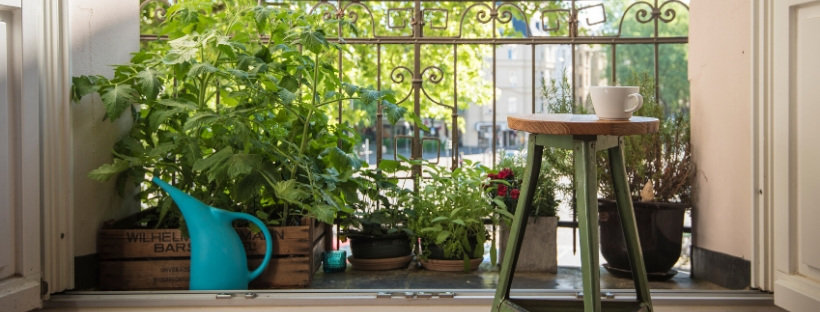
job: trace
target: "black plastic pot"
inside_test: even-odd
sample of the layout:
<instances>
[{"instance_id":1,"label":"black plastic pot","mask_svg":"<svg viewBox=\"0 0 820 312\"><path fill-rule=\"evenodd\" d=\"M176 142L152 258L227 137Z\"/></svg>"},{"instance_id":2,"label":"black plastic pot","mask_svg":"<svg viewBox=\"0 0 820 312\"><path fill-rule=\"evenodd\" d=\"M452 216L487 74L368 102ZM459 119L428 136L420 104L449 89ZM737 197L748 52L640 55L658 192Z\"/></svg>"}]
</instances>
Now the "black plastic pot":
<instances>
[{"instance_id":1,"label":"black plastic pot","mask_svg":"<svg viewBox=\"0 0 820 312\"><path fill-rule=\"evenodd\" d=\"M391 258L407 256L411 254L411 245L409 237L404 233L400 233L378 236L353 233L347 235L350 239L351 251L354 258L361 259L370 259Z\"/></svg>"},{"instance_id":2,"label":"black plastic pot","mask_svg":"<svg viewBox=\"0 0 820 312\"><path fill-rule=\"evenodd\" d=\"M655 280L664 280L673 277L677 272L671 269L680 257L682 242L684 214L689 205L677 203L643 202L635 202L633 203L643 257L649 278ZM631 277L631 267L629 261L616 203L610 200L599 199L599 215L601 254L607 262L604 266L609 272L617 276Z\"/></svg>"}]
</instances>

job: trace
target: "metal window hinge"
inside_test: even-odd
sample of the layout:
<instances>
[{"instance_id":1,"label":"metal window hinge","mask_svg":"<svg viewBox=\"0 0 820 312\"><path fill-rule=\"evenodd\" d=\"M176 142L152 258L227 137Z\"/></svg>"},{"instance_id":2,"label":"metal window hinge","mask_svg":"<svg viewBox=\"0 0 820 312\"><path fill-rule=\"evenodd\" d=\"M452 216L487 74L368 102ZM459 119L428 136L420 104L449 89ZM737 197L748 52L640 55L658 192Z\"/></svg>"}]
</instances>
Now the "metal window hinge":
<instances>
[{"instance_id":1,"label":"metal window hinge","mask_svg":"<svg viewBox=\"0 0 820 312\"><path fill-rule=\"evenodd\" d=\"M229 293L219 293L217 294L216 295L216 299L231 299L233 296L233 294Z\"/></svg>"},{"instance_id":2,"label":"metal window hinge","mask_svg":"<svg viewBox=\"0 0 820 312\"><path fill-rule=\"evenodd\" d=\"M443 292L438 294L438 297L443 299L444 298L450 299L454 298L455 294L454 292Z\"/></svg>"},{"instance_id":3,"label":"metal window hinge","mask_svg":"<svg viewBox=\"0 0 820 312\"><path fill-rule=\"evenodd\" d=\"M391 299L392 297L392 293L388 292L378 292L376 298L379 299Z\"/></svg>"},{"instance_id":4,"label":"metal window hinge","mask_svg":"<svg viewBox=\"0 0 820 312\"><path fill-rule=\"evenodd\" d=\"M256 293L252 292L248 292L244 294L244 298L247 299L255 299L258 295Z\"/></svg>"},{"instance_id":5,"label":"metal window hinge","mask_svg":"<svg viewBox=\"0 0 820 312\"><path fill-rule=\"evenodd\" d=\"M612 292L603 292L602 294L601 292L601 297L608 299L614 299L615 297L614 293ZM584 295L582 291L578 292L577 291L576 298L583 298Z\"/></svg>"}]
</instances>

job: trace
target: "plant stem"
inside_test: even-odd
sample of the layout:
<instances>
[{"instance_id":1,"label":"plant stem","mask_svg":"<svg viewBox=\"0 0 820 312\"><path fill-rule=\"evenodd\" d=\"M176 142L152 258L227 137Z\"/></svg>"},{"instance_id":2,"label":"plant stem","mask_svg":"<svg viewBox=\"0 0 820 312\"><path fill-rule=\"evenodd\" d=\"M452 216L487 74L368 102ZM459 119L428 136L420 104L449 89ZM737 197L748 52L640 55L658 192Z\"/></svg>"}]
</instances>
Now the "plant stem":
<instances>
[{"instance_id":1,"label":"plant stem","mask_svg":"<svg viewBox=\"0 0 820 312\"><path fill-rule=\"evenodd\" d=\"M307 116L303 126L302 136L298 153L299 158L303 158L306 147L308 138L308 132L310 125L310 121L316 108L316 98L318 90L317 90L319 62L319 55L318 52L315 56L313 82L311 86L311 91L312 97ZM289 206L286 202L283 217L283 222L286 222L289 214ZM295 179L297 167L295 164L291 170L291 179ZM308 180L313 180L310 176ZM307 174L310 174L309 169Z\"/></svg>"}]
</instances>

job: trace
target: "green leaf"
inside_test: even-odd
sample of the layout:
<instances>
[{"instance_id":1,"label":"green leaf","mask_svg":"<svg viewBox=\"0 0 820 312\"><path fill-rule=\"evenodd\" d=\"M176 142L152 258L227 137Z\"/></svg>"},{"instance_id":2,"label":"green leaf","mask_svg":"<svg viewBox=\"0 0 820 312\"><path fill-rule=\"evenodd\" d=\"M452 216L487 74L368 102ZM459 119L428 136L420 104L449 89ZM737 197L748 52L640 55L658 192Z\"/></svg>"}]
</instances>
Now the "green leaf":
<instances>
[{"instance_id":1,"label":"green leaf","mask_svg":"<svg viewBox=\"0 0 820 312\"><path fill-rule=\"evenodd\" d=\"M187 74L188 77L191 78L197 77L205 73L213 73L217 71L218 71L218 69L212 65L208 63L197 63L197 64L192 65Z\"/></svg>"},{"instance_id":2,"label":"green leaf","mask_svg":"<svg viewBox=\"0 0 820 312\"><path fill-rule=\"evenodd\" d=\"M177 145L175 141L167 141L161 143L149 151L148 156L153 157L163 157L165 156L175 149L176 149Z\"/></svg>"},{"instance_id":3,"label":"green leaf","mask_svg":"<svg viewBox=\"0 0 820 312\"><path fill-rule=\"evenodd\" d=\"M290 105L297 97L297 95L287 89L283 88L284 89L280 89L278 93L279 97L283 104L288 105Z\"/></svg>"},{"instance_id":4,"label":"green leaf","mask_svg":"<svg viewBox=\"0 0 820 312\"><path fill-rule=\"evenodd\" d=\"M321 52L324 46L328 45L328 41L326 40L324 32L320 30L314 31L306 31L300 34L300 38L302 45L307 49L312 52L317 54Z\"/></svg>"},{"instance_id":5,"label":"green leaf","mask_svg":"<svg viewBox=\"0 0 820 312\"><path fill-rule=\"evenodd\" d=\"M344 90L347 95L348 96L352 96L358 92L360 88L358 86L345 82L343 84Z\"/></svg>"},{"instance_id":6,"label":"green leaf","mask_svg":"<svg viewBox=\"0 0 820 312\"><path fill-rule=\"evenodd\" d=\"M256 217L260 219L261 220L266 221L270 219L269 214L261 210L256 210L255 213Z\"/></svg>"},{"instance_id":7,"label":"green leaf","mask_svg":"<svg viewBox=\"0 0 820 312\"><path fill-rule=\"evenodd\" d=\"M313 207L309 210L310 214L314 216L317 220L329 224L333 224L336 214L336 209L329 205L320 204Z\"/></svg>"},{"instance_id":8,"label":"green leaf","mask_svg":"<svg viewBox=\"0 0 820 312\"><path fill-rule=\"evenodd\" d=\"M462 226L466 226L465 222L461 219L459 218L457 218L452 220L452 223L457 224Z\"/></svg>"},{"instance_id":9,"label":"green leaf","mask_svg":"<svg viewBox=\"0 0 820 312\"><path fill-rule=\"evenodd\" d=\"M419 231L422 233L433 232L441 231L442 229L440 225L435 225L434 227L429 227L423 228Z\"/></svg>"},{"instance_id":10,"label":"green leaf","mask_svg":"<svg viewBox=\"0 0 820 312\"><path fill-rule=\"evenodd\" d=\"M424 131L430 131L428 126L424 125L424 124L420 117L414 113L408 113L407 115L412 122L413 120L413 124L420 129Z\"/></svg>"},{"instance_id":11,"label":"green leaf","mask_svg":"<svg viewBox=\"0 0 820 312\"><path fill-rule=\"evenodd\" d=\"M198 51L199 43L193 39L192 35L186 35L168 42L171 48L162 61L166 64L177 64L193 60L195 60Z\"/></svg>"},{"instance_id":12,"label":"green leaf","mask_svg":"<svg viewBox=\"0 0 820 312\"><path fill-rule=\"evenodd\" d=\"M329 154L330 163L333 167L339 169L340 171L352 168L352 169L357 170L361 167L361 161L355 155L349 154L337 147L332 147Z\"/></svg>"},{"instance_id":13,"label":"green leaf","mask_svg":"<svg viewBox=\"0 0 820 312\"><path fill-rule=\"evenodd\" d=\"M198 171L202 171L209 170L213 167L223 162L233 155L233 149L229 146L228 146L206 158L202 159L196 161L193 166L193 170Z\"/></svg>"},{"instance_id":14,"label":"green leaf","mask_svg":"<svg viewBox=\"0 0 820 312\"><path fill-rule=\"evenodd\" d=\"M391 124L395 124L404 116L407 111L407 108L399 106L391 102L385 100L381 103L388 120Z\"/></svg>"},{"instance_id":15,"label":"green leaf","mask_svg":"<svg viewBox=\"0 0 820 312\"><path fill-rule=\"evenodd\" d=\"M256 22L257 31L262 32L267 24L270 17L271 10L263 6L258 6L253 9L254 18L255 24Z\"/></svg>"},{"instance_id":16,"label":"green leaf","mask_svg":"<svg viewBox=\"0 0 820 312\"><path fill-rule=\"evenodd\" d=\"M234 178L245 175L249 174L255 169L256 163L254 157L250 155L242 153L243 154L236 154L231 157L228 169L228 174L230 178Z\"/></svg>"},{"instance_id":17,"label":"green leaf","mask_svg":"<svg viewBox=\"0 0 820 312\"><path fill-rule=\"evenodd\" d=\"M464 208L460 207L455 209L454 209L450 212L450 216L451 218L453 217Z\"/></svg>"},{"instance_id":18,"label":"green leaf","mask_svg":"<svg viewBox=\"0 0 820 312\"><path fill-rule=\"evenodd\" d=\"M120 84L116 84L111 87L105 89L101 95L102 101L106 109L106 118L113 120L118 118L131 104L135 103L135 91L130 85Z\"/></svg>"},{"instance_id":19,"label":"green leaf","mask_svg":"<svg viewBox=\"0 0 820 312\"><path fill-rule=\"evenodd\" d=\"M380 99L381 93L376 90L367 89L360 91L362 101L368 104L369 104L378 100Z\"/></svg>"},{"instance_id":20,"label":"green leaf","mask_svg":"<svg viewBox=\"0 0 820 312\"><path fill-rule=\"evenodd\" d=\"M299 88L299 84L298 80L294 77L290 75L285 75L287 76L282 77L279 83L281 87L291 91L295 91Z\"/></svg>"},{"instance_id":21,"label":"green leaf","mask_svg":"<svg viewBox=\"0 0 820 312\"><path fill-rule=\"evenodd\" d=\"M157 71L150 69L145 69L137 74L137 79L139 91L149 100L155 99L159 93L162 86L162 82L160 80Z\"/></svg>"},{"instance_id":22,"label":"green leaf","mask_svg":"<svg viewBox=\"0 0 820 312\"><path fill-rule=\"evenodd\" d=\"M431 223L435 223L448 220L449 218L446 216L440 216L431 220Z\"/></svg>"},{"instance_id":23,"label":"green leaf","mask_svg":"<svg viewBox=\"0 0 820 312\"><path fill-rule=\"evenodd\" d=\"M100 84L107 83L107 79L101 76L80 76L76 77L72 77L72 85L71 90L72 100L76 102L86 95L92 93L96 92L100 89Z\"/></svg>"},{"instance_id":24,"label":"green leaf","mask_svg":"<svg viewBox=\"0 0 820 312\"><path fill-rule=\"evenodd\" d=\"M239 44L231 41L229 37L225 36L217 36L217 49L223 53L231 59L236 59L236 54L233 48L239 47Z\"/></svg>"},{"instance_id":25,"label":"green leaf","mask_svg":"<svg viewBox=\"0 0 820 312\"><path fill-rule=\"evenodd\" d=\"M276 182L273 186L274 191L277 197L288 202L293 202L291 203L299 202L306 194L303 190L299 189L298 186L297 181L292 179Z\"/></svg>"},{"instance_id":26,"label":"green leaf","mask_svg":"<svg viewBox=\"0 0 820 312\"><path fill-rule=\"evenodd\" d=\"M234 77L238 79L243 80L247 79L251 76L250 75L248 72L232 68L230 69L228 69L227 72L231 74Z\"/></svg>"},{"instance_id":27,"label":"green leaf","mask_svg":"<svg viewBox=\"0 0 820 312\"><path fill-rule=\"evenodd\" d=\"M195 110L198 108L194 102L188 101L182 98L176 98L174 99L160 99L157 103L165 106L184 109L187 110Z\"/></svg>"},{"instance_id":28,"label":"green leaf","mask_svg":"<svg viewBox=\"0 0 820 312\"><path fill-rule=\"evenodd\" d=\"M129 163L120 159L115 158L112 163L104 164L88 173L88 177L94 180L102 182L108 181L112 177L130 168Z\"/></svg>"},{"instance_id":29,"label":"green leaf","mask_svg":"<svg viewBox=\"0 0 820 312\"><path fill-rule=\"evenodd\" d=\"M183 126L183 129L190 130L203 124L217 119L218 116L210 112L202 112L196 114L188 119Z\"/></svg>"},{"instance_id":30,"label":"green leaf","mask_svg":"<svg viewBox=\"0 0 820 312\"><path fill-rule=\"evenodd\" d=\"M450 237L451 233L446 231L444 231L439 233L438 233L436 237L436 244L441 244L443 243Z\"/></svg>"},{"instance_id":31,"label":"green leaf","mask_svg":"<svg viewBox=\"0 0 820 312\"><path fill-rule=\"evenodd\" d=\"M508 208L505 202L498 196L496 196L496 197L492 199L493 203L499 207L501 207L505 209Z\"/></svg>"},{"instance_id":32,"label":"green leaf","mask_svg":"<svg viewBox=\"0 0 820 312\"><path fill-rule=\"evenodd\" d=\"M401 169L401 162L395 160L387 159L383 159L378 163L378 168L386 172L391 173L395 173L400 167Z\"/></svg>"}]
</instances>

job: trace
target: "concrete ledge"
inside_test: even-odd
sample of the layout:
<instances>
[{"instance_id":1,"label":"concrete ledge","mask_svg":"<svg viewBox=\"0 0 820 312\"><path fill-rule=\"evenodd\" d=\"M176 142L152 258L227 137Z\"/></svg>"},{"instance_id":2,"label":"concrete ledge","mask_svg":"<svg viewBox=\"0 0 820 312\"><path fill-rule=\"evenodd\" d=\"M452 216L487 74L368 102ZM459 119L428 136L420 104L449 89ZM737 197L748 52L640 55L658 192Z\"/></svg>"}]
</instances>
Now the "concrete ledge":
<instances>
[{"instance_id":1,"label":"concrete ledge","mask_svg":"<svg viewBox=\"0 0 820 312\"><path fill-rule=\"evenodd\" d=\"M729 289L746 289L750 286L751 272L751 268L750 261L737 257L694 246L692 248L692 278L705 280Z\"/></svg>"}]
</instances>

